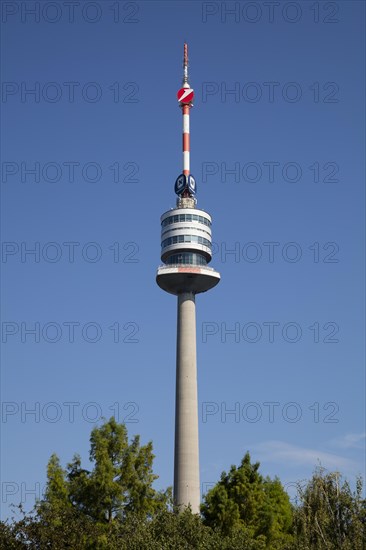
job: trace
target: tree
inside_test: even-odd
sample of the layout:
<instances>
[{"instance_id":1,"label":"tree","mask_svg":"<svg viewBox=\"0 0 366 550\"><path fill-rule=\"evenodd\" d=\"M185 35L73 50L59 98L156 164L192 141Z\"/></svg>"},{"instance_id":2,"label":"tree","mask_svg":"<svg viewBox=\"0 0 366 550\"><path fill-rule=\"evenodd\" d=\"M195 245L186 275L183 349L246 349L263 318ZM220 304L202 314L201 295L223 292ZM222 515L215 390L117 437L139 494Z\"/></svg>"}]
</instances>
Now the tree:
<instances>
[{"instance_id":1,"label":"tree","mask_svg":"<svg viewBox=\"0 0 366 550\"><path fill-rule=\"evenodd\" d=\"M66 472L61 467L59 459L56 454L52 454L47 467L47 477L48 481L45 494L46 500L52 508L62 508L69 505L68 496L69 493L67 483L65 479Z\"/></svg>"},{"instance_id":2,"label":"tree","mask_svg":"<svg viewBox=\"0 0 366 550\"><path fill-rule=\"evenodd\" d=\"M294 514L294 525L297 542L296 548L307 550L366 550L366 501L362 497L362 489L363 483L361 478L356 479L356 491L351 491L349 483L337 472L327 472L319 466L314 472L312 479L304 486L298 485L298 492L299 502Z\"/></svg>"},{"instance_id":3,"label":"tree","mask_svg":"<svg viewBox=\"0 0 366 550\"><path fill-rule=\"evenodd\" d=\"M292 510L288 495L284 490L278 478L272 480L268 477L264 479L259 472L259 462L252 464L249 452L247 452L241 462L240 467L232 466L229 473L223 472L220 480L205 496L201 509L205 524L220 530L224 534L228 535L239 529L248 533L257 540L264 541L268 548L275 548L276 544L283 546L291 541Z\"/></svg>"},{"instance_id":4,"label":"tree","mask_svg":"<svg viewBox=\"0 0 366 550\"><path fill-rule=\"evenodd\" d=\"M62 469L56 455L52 455L47 468L47 483L44 501L40 503L40 510L47 508L52 510L56 518L59 512L64 510L71 506L93 520L102 523L109 523L115 518L123 518L129 513L133 513L150 516L163 507L168 497L168 492L160 493L153 489L152 485L157 476L152 473L152 465L154 457L151 442L141 447L139 436L135 436L129 445L126 427L122 424L118 424L113 417L101 426L93 428L90 439L90 461L95 465L91 471L82 468L80 456L76 454L65 470Z\"/></svg>"}]
</instances>

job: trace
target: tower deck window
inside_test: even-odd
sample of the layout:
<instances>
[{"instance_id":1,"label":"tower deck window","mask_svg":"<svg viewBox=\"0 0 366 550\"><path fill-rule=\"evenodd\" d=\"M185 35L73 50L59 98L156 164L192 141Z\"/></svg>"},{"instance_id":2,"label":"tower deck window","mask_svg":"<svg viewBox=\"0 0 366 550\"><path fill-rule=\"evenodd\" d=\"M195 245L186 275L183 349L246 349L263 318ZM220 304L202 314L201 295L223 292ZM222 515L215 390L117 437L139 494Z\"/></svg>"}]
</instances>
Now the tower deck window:
<instances>
[{"instance_id":1,"label":"tower deck window","mask_svg":"<svg viewBox=\"0 0 366 550\"><path fill-rule=\"evenodd\" d=\"M208 264L205 257L199 254L195 253L179 253L169 256L165 262L168 265L202 265L204 266Z\"/></svg>"},{"instance_id":2,"label":"tower deck window","mask_svg":"<svg viewBox=\"0 0 366 550\"><path fill-rule=\"evenodd\" d=\"M196 243L204 245L208 247L209 248L211 248L211 241L202 237L193 235L177 235L179 236L170 237L162 241L161 245L162 249L173 244L185 242L186 243Z\"/></svg>"},{"instance_id":3,"label":"tower deck window","mask_svg":"<svg viewBox=\"0 0 366 550\"><path fill-rule=\"evenodd\" d=\"M173 223L184 222L190 222L194 221L205 225L209 227L211 227L211 221L205 217L193 214L181 214L177 215L169 216L162 221L162 227L173 224Z\"/></svg>"}]
</instances>

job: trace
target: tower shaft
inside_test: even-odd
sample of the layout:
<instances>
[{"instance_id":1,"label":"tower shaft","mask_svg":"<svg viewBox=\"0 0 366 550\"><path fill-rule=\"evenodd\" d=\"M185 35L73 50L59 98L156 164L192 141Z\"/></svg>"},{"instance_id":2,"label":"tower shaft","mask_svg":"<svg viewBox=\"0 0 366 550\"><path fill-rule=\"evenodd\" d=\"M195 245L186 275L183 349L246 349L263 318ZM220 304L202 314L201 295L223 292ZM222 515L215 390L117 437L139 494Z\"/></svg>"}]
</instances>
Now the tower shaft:
<instances>
[{"instance_id":1,"label":"tower shaft","mask_svg":"<svg viewBox=\"0 0 366 550\"><path fill-rule=\"evenodd\" d=\"M180 507L191 505L192 513L199 513L200 499L199 457L198 418L196 347L196 329L195 296L193 292L184 292L178 295L177 334L176 379L175 442L174 483L174 503Z\"/></svg>"}]
</instances>

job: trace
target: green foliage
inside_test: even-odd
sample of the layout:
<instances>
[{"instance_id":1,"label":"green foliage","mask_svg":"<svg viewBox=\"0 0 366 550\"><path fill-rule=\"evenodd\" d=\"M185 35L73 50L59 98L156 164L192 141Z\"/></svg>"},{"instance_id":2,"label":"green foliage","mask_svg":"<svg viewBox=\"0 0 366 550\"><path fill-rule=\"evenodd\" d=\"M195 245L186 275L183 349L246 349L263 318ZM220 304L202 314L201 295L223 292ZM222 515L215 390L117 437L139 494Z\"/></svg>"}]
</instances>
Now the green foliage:
<instances>
[{"instance_id":1,"label":"green foliage","mask_svg":"<svg viewBox=\"0 0 366 550\"><path fill-rule=\"evenodd\" d=\"M50 509L33 517L27 517L11 526L0 524L0 543L4 543L0 547L9 550L43 550L48 547L54 550L190 550L264 550L265 546L260 542L251 540L249 536L241 531L234 532L231 536L225 536L203 525L199 515L191 514L190 509L178 514L164 509L150 519L131 513L122 521L114 521L108 524L103 524L95 522L76 510L69 508L60 513L60 521L57 525L53 523Z\"/></svg>"},{"instance_id":2,"label":"green foliage","mask_svg":"<svg viewBox=\"0 0 366 550\"><path fill-rule=\"evenodd\" d=\"M59 511L63 511L71 506L94 521L101 523L109 523L115 518L121 519L130 513L140 514L144 516L151 516L166 505L168 493L160 493L154 490L152 485L157 476L152 473L152 465L154 457L151 442L141 447L139 436L135 437L129 445L126 427L112 418L100 427L95 427L92 431L90 439L90 460L94 466L91 471L82 468L80 457L76 454L65 470L62 469L56 455L52 455L47 468L48 477L45 501L40 504L40 511L51 508L56 519Z\"/></svg>"},{"instance_id":3,"label":"green foliage","mask_svg":"<svg viewBox=\"0 0 366 550\"><path fill-rule=\"evenodd\" d=\"M362 478L357 479L356 490L352 492L348 482L342 480L342 476L337 472L325 473L324 469L318 468L314 473L312 478L305 487L298 486L299 503L294 514L294 524L297 543L296 548L303 550L366 550L366 502L362 497Z\"/></svg>"},{"instance_id":4,"label":"green foliage","mask_svg":"<svg viewBox=\"0 0 366 550\"><path fill-rule=\"evenodd\" d=\"M259 472L259 462L251 464L250 455L247 451L239 467L231 466L229 473L223 472L220 481L206 495L201 509L205 524L219 530L226 535L232 534L234 530L240 529L259 541L264 541L267 548L291 542L292 510L288 495L284 490L278 478L272 480L268 477L264 479Z\"/></svg>"},{"instance_id":5,"label":"green foliage","mask_svg":"<svg viewBox=\"0 0 366 550\"><path fill-rule=\"evenodd\" d=\"M47 468L47 477L48 481L45 494L46 500L53 508L61 508L66 505L68 505L68 487L65 478L66 473L61 466L57 455L53 454L50 459Z\"/></svg>"}]
</instances>

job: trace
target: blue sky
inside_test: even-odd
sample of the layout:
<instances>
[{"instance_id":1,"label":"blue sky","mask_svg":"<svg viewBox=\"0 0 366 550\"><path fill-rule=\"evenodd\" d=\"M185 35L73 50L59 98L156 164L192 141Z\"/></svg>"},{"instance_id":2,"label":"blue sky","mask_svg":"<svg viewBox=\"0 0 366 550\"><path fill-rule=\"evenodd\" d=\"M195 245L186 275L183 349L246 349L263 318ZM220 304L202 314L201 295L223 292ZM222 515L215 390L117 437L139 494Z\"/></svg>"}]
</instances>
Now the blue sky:
<instances>
[{"instance_id":1,"label":"blue sky","mask_svg":"<svg viewBox=\"0 0 366 550\"><path fill-rule=\"evenodd\" d=\"M55 451L65 465L77 451L87 465L90 431L102 416L126 421L130 436L139 432L143 442L153 440L159 489L172 484L173 472L176 300L155 285L155 271L160 262L160 215L175 204L174 181L181 172L181 117L175 95L181 84L183 41L189 43L190 83L196 94L191 116L191 168L198 185L198 205L213 216L214 266L221 274L220 286L197 298L197 325L201 480L203 492L249 450L265 475L278 475L292 495L295 481L308 478L317 464L344 473L353 483L357 474L364 475L365 426L364 327L364 52L365 18L363 2L145 2L100 1L67 5L63 2L2 2L2 415L2 517L9 516L9 503L22 501L27 509L42 492L48 458Z\"/></svg>"}]
</instances>

